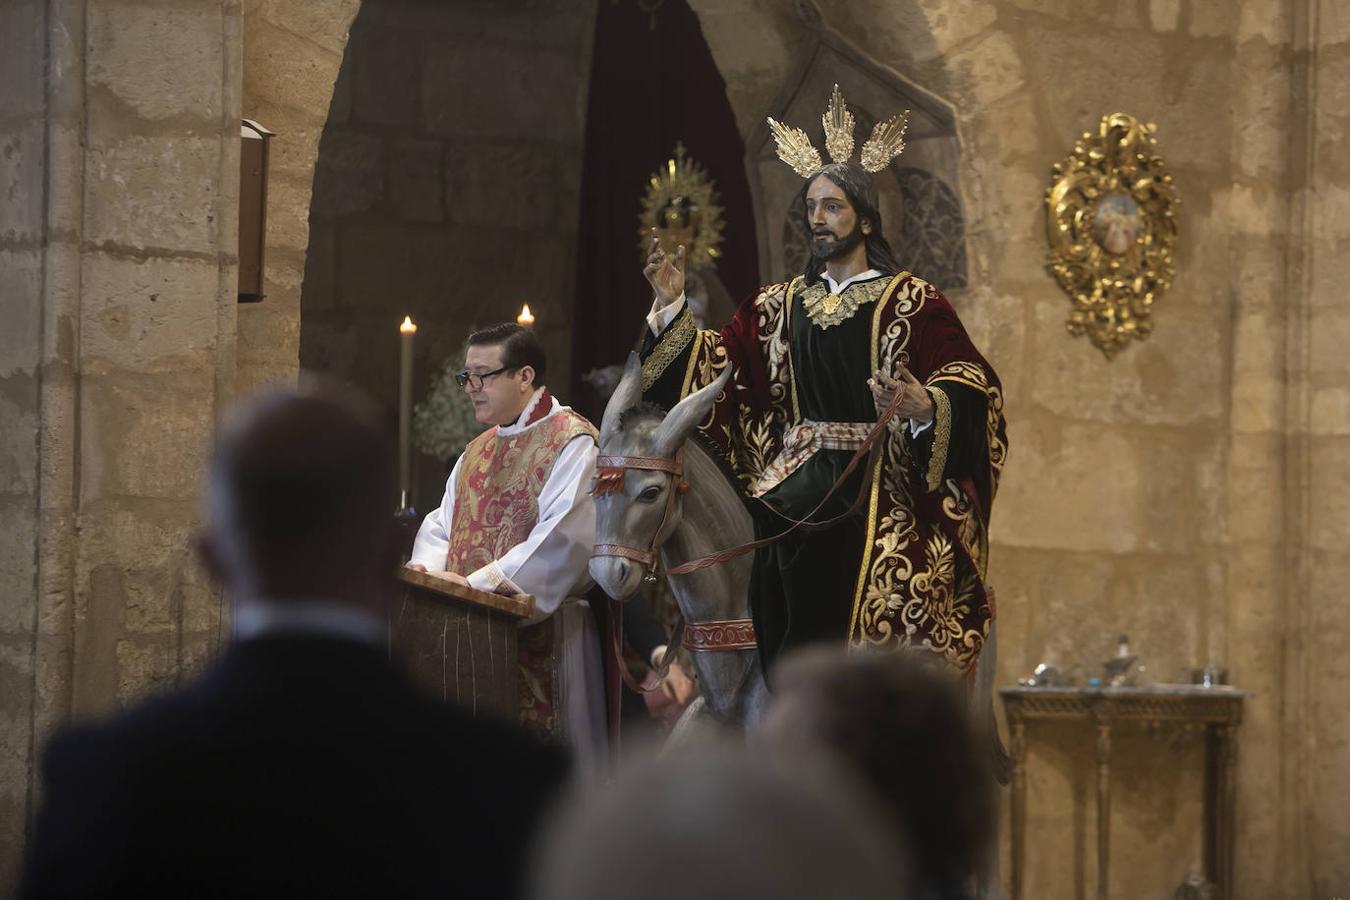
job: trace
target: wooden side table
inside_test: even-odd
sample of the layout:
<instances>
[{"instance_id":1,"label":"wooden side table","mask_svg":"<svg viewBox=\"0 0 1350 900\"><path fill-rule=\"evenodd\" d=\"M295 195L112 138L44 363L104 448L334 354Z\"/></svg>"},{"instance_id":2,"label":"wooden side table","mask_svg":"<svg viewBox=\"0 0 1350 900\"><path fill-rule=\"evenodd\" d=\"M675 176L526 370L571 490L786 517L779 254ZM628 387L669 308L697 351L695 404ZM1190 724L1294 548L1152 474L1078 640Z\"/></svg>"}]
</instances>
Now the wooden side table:
<instances>
[{"instance_id":1,"label":"wooden side table","mask_svg":"<svg viewBox=\"0 0 1350 900\"><path fill-rule=\"evenodd\" d=\"M1109 783L1112 726L1119 722L1199 724L1207 731L1204 812L1204 865L1206 878L1218 887L1220 899L1232 896L1236 778L1236 730L1241 720L1242 702L1251 692L1224 686L1169 685L1148 687L1014 687L1000 689L1011 735L1012 756L1011 899L1021 900L1024 869L1026 802L1026 722L1036 720L1084 720L1096 730L1098 845L1098 899L1104 900L1108 897L1110 792Z\"/></svg>"}]
</instances>

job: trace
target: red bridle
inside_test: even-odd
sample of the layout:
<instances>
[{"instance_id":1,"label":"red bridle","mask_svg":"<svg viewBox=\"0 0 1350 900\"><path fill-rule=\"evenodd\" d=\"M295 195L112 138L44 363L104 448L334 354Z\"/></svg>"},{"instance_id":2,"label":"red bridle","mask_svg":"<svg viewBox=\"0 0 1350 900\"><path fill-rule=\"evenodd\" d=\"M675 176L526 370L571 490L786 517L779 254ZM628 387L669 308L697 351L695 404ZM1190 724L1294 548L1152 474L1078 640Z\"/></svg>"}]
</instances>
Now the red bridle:
<instances>
[{"instance_id":1,"label":"red bridle","mask_svg":"<svg viewBox=\"0 0 1350 900\"><path fill-rule=\"evenodd\" d=\"M668 472L673 478L661 521L654 533L650 545L646 550L622 544L596 544L591 557L621 557L638 563L646 567L645 582L651 584L657 581L657 552L660 546L669 536L667 530L674 508L676 497L687 492L690 486L683 476L683 447L673 457L599 456L596 463L597 473L593 495L600 496L620 493L623 489L626 470L631 469Z\"/></svg>"},{"instance_id":2,"label":"red bridle","mask_svg":"<svg viewBox=\"0 0 1350 900\"><path fill-rule=\"evenodd\" d=\"M688 493L689 485L683 476L683 447L672 457L599 456L596 463L597 472L593 495L602 496L621 493L627 469L667 472L673 477L662 518L646 550L622 544L596 544L591 557L620 557L639 563L647 569L643 581L652 585L658 581L658 549L669 536L667 532L677 495ZM662 682L675 655L674 648L681 646L692 652L754 649L756 645L753 624L749 619L725 620L688 624L680 615L670 642L670 648L658 670L655 684L647 686L637 683L622 662L622 603L610 618L610 634L618 670L631 689L644 694L656 690Z\"/></svg>"}]
</instances>

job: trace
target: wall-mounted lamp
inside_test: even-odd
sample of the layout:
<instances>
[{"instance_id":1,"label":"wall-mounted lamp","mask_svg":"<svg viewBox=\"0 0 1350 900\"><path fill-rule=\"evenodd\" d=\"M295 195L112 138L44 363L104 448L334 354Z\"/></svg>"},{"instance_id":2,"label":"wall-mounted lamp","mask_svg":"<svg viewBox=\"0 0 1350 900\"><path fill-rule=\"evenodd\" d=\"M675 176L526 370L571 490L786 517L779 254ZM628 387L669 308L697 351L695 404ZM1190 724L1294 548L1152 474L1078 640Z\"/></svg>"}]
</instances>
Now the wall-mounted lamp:
<instances>
[{"instance_id":1,"label":"wall-mounted lamp","mask_svg":"<svg viewBox=\"0 0 1350 900\"><path fill-rule=\"evenodd\" d=\"M241 127L239 218L239 269L238 302L257 302L263 299L263 279L266 232L266 213L269 143L274 134L253 120L243 119Z\"/></svg>"}]
</instances>

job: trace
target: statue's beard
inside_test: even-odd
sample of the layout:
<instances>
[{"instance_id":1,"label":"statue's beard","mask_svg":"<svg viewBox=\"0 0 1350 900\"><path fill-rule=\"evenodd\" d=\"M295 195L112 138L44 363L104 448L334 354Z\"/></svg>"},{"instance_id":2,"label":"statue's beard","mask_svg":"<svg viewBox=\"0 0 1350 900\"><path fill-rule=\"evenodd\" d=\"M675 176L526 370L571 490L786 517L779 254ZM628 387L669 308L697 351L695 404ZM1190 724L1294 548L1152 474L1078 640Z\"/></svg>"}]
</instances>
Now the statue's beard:
<instances>
[{"instance_id":1,"label":"statue's beard","mask_svg":"<svg viewBox=\"0 0 1350 900\"><path fill-rule=\"evenodd\" d=\"M812 255L817 259L824 261L836 260L851 253L864 239L864 235L861 229L861 222L856 222L853 230L842 239L835 239L829 236L812 235L811 244Z\"/></svg>"}]
</instances>

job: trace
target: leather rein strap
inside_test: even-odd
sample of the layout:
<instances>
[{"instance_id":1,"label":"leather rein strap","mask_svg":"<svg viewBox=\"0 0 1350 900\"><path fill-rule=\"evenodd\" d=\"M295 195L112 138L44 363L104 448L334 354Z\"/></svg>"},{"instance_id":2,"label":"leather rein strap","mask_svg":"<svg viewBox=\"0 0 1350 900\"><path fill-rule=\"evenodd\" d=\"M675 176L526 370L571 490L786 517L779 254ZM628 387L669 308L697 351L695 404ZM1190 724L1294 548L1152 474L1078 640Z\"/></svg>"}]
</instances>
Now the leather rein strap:
<instances>
[{"instance_id":1,"label":"leather rein strap","mask_svg":"<svg viewBox=\"0 0 1350 900\"><path fill-rule=\"evenodd\" d=\"M681 575L726 562L749 552L779 541L803 527L814 530L826 528L856 513L868 495L877 471L876 462L884 445L879 440L896 414L902 394L897 392L891 403L882 413L835 482L814 508L803 519L794 519L779 512L780 516L792 523L787 529L769 537L753 541L686 562L669 569L668 575ZM811 520L842 487L864 458L869 456L868 476L864 481L855 500L845 512L828 520L817 522Z\"/></svg>"},{"instance_id":2,"label":"leather rein strap","mask_svg":"<svg viewBox=\"0 0 1350 900\"><path fill-rule=\"evenodd\" d=\"M682 616L678 617L675 627L660 665L655 671L655 680L649 688L633 677L623 659L623 627L622 623L624 603L617 602L610 604L609 629L614 661L625 684L633 691L640 694L656 692L663 683L676 656L676 649L683 645L686 623Z\"/></svg>"},{"instance_id":3,"label":"leather rein strap","mask_svg":"<svg viewBox=\"0 0 1350 900\"><path fill-rule=\"evenodd\" d=\"M669 575L682 575L725 562L783 539L800 528L815 530L826 528L856 513L868 495L876 472L875 462L883 446L879 441L897 411L901 395L898 391L891 403L882 413L835 482L807 516L799 520L774 511L793 524L777 534L685 562L668 570ZM640 563L648 569L646 579L650 584L656 580L658 548L667 536L663 533L673 511L676 495L688 491L688 484L683 478L683 451L682 447L673 459L661 457L598 456L597 463L596 496L622 491L625 469L665 471L673 475L672 490L667 492L666 510L649 546L646 550L627 545L606 543L595 545L591 557L621 557ZM869 456L868 475L854 501L844 513L824 521L811 520L843 486L865 456Z\"/></svg>"},{"instance_id":4,"label":"leather rein strap","mask_svg":"<svg viewBox=\"0 0 1350 900\"><path fill-rule=\"evenodd\" d=\"M825 528L855 513L868 495L877 469L875 463L883 446L879 441L897 411L901 395L898 391L891 404L884 410L836 481L809 514L801 520L778 514L792 523L787 529L775 535L688 561L668 570L671 575L685 574L725 562L782 539L803 527L813 530ZM683 448L673 458L651 457L598 456L595 495L621 492L626 469L663 471L672 474L672 483L661 522L647 550L620 544L596 544L591 557L621 557L637 562L648 570L644 580L653 584L657 579L657 551L667 536L664 532L673 512L676 497L689 489L683 477ZM653 687L645 688L633 678L622 661L622 604L617 604L610 618L610 630L615 659L625 683L636 692L649 693L660 687L675 656L675 648L682 647L691 652L727 651L755 649L756 641L752 620L746 619L712 621L687 625L682 615L678 620ZM864 458L869 456L868 475L850 508L840 515L821 522L811 520L843 486Z\"/></svg>"}]
</instances>

